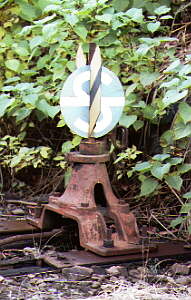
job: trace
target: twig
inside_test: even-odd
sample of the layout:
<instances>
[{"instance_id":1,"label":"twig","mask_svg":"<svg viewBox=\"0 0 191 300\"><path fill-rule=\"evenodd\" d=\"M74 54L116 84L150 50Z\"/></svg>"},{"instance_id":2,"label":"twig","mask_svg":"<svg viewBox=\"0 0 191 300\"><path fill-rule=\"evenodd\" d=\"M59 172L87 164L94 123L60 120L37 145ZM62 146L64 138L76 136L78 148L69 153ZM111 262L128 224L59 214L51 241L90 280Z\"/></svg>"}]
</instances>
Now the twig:
<instances>
[{"instance_id":1,"label":"twig","mask_svg":"<svg viewBox=\"0 0 191 300\"><path fill-rule=\"evenodd\" d=\"M168 186L176 197L179 201L181 204L182 206L184 204L180 197L179 196L172 187L168 185Z\"/></svg>"},{"instance_id":2,"label":"twig","mask_svg":"<svg viewBox=\"0 0 191 300\"><path fill-rule=\"evenodd\" d=\"M165 227L155 216L156 215L151 214L151 218L155 219L160 226L171 235L173 236L173 238L177 240L177 237L169 230L167 230L169 229Z\"/></svg>"}]
</instances>

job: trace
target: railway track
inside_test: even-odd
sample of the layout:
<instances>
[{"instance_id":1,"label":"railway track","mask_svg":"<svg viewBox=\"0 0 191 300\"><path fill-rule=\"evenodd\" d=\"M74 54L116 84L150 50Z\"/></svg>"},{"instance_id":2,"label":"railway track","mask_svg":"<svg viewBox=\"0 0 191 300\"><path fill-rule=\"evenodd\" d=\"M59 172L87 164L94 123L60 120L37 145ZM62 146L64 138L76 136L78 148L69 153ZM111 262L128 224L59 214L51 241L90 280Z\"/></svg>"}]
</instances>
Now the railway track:
<instances>
[{"instance_id":1,"label":"railway track","mask_svg":"<svg viewBox=\"0 0 191 300\"><path fill-rule=\"evenodd\" d=\"M139 253L133 253L126 255L120 255L103 257L81 248L78 243L75 228L65 227L43 231L44 232L29 224L25 220L13 221L6 220L0 222L0 233L1 237L0 242L0 275L7 276L24 275L22 274L47 272L61 269L72 266L109 265L145 260L149 258L162 258L166 257L171 258L176 257L190 258L191 254L191 249L181 242L167 242L153 241L149 243L146 239L141 239L142 247L142 251Z\"/></svg>"}]
</instances>

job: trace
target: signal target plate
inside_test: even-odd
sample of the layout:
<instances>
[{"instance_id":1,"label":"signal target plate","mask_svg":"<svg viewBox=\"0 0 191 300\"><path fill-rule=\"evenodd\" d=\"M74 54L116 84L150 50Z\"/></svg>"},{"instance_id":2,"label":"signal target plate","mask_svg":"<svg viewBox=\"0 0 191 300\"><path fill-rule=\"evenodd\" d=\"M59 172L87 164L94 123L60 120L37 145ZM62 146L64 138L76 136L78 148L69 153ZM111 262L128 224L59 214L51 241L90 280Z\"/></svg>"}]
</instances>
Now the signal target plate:
<instances>
[{"instance_id":1,"label":"signal target plate","mask_svg":"<svg viewBox=\"0 0 191 300\"><path fill-rule=\"evenodd\" d=\"M63 86L61 93L60 101L61 111L65 121L71 131L84 138L88 138L89 120L90 92L90 66L86 65L77 69L68 77ZM124 94L122 86L119 80L115 74L106 68L102 66L101 81L101 112L97 120L96 125L92 133L92 137L98 138L106 134L113 129L119 120L122 113L125 102Z\"/></svg>"}]
</instances>

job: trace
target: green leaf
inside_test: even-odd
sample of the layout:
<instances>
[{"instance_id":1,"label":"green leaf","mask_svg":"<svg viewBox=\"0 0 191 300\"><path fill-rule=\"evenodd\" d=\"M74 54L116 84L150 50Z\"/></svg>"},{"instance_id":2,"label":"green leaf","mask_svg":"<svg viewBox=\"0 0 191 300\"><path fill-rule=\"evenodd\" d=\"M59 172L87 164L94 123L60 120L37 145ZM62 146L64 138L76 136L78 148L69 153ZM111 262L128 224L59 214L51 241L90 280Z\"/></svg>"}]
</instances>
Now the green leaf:
<instances>
[{"instance_id":1,"label":"green leaf","mask_svg":"<svg viewBox=\"0 0 191 300\"><path fill-rule=\"evenodd\" d=\"M174 86L178 86L180 81L181 80L177 78L173 78L173 79L167 82L162 83L160 86L160 88L166 87L167 88Z\"/></svg>"},{"instance_id":2,"label":"green leaf","mask_svg":"<svg viewBox=\"0 0 191 300\"><path fill-rule=\"evenodd\" d=\"M141 83L144 87L150 85L159 78L160 74L161 73L156 72L152 73L148 72L141 72L140 75L140 81Z\"/></svg>"},{"instance_id":3,"label":"green leaf","mask_svg":"<svg viewBox=\"0 0 191 300\"><path fill-rule=\"evenodd\" d=\"M59 31L58 25L61 23L57 21L55 21L55 22L44 25L42 29L43 36L44 40L49 41L47 42L51 42L53 38L57 35L58 35L58 29Z\"/></svg>"},{"instance_id":4,"label":"green leaf","mask_svg":"<svg viewBox=\"0 0 191 300\"><path fill-rule=\"evenodd\" d=\"M179 104L179 114L182 119L184 122L186 124L191 121L191 106L188 104L184 102L183 102Z\"/></svg>"},{"instance_id":5,"label":"green leaf","mask_svg":"<svg viewBox=\"0 0 191 300\"><path fill-rule=\"evenodd\" d=\"M181 90L182 89L186 89L191 87L191 77L188 77L188 79L183 81L181 84L180 86L179 84L179 89Z\"/></svg>"},{"instance_id":6,"label":"green leaf","mask_svg":"<svg viewBox=\"0 0 191 300\"><path fill-rule=\"evenodd\" d=\"M36 107L36 103L38 99L38 94L30 94L28 95L24 95L22 99L25 104L31 104L33 107L34 108Z\"/></svg>"},{"instance_id":7,"label":"green leaf","mask_svg":"<svg viewBox=\"0 0 191 300\"><path fill-rule=\"evenodd\" d=\"M191 210L191 203L186 203L184 204L183 204L180 210L180 214L188 214Z\"/></svg>"},{"instance_id":8,"label":"green leaf","mask_svg":"<svg viewBox=\"0 0 191 300\"><path fill-rule=\"evenodd\" d=\"M142 182L141 187L141 191L140 196L145 196L149 195L155 191L158 185L158 183L155 179L149 178L148 178Z\"/></svg>"},{"instance_id":9,"label":"green leaf","mask_svg":"<svg viewBox=\"0 0 191 300\"><path fill-rule=\"evenodd\" d=\"M158 15L162 15L168 13L171 9L168 7L164 5L162 6L161 6L155 9L154 12L154 13Z\"/></svg>"},{"instance_id":10,"label":"green leaf","mask_svg":"<svg viewBox=\"0 0 191 300\"><path fill-rule=\"evenodd\" d=\"M77 35L84 41L85 41L87 36L88 32L85 26L83 25L79 25L75 27L74 30Z\"/></svg>"},{"instance_id":11,"label":"green leaf","mask_svg":"<svg viewBox=\"0 0 191 300\"><path fill-rule=\"evenodd\" d=\"M136 88L138 84L136 83L134 83L129 86L128 87L126 90L125 96L128 97L128 95L132 93Z\"/></svg>"},{"instance_id":12,"label":"green leaf","mask_svg":"<svg viewBox=\"0 0 191 300\"><path fill-rule=\"evenodd\" d=\"M126 126L124 127L128 128L137 120L137 116L135 115L127 115L123 114L119 121L119 125Z\"/></svg>"},{"instance_id":13,"label":"green leaf","mask_svg":"<svg viewBox=\"0 0 191 300\"><path fill-rule=\"evenodd\" d=\"M120 11L124 11L128 9L129 5L129 0L122 1L120 0L113 0L112 3L113 6L116 10L122 12Z\"/></svg>"},{"instance_id":14,"label":"green leaf","mask_svg":"<svg viewBox=\"0 0 191 300\"><path fill-rule=\"evenodd\" d=\"M40 148L40 154L43 158L47 159L45 158L48 158L51 151L51 148L49 147L44 147L46 146Z\"/></svg>"},{"instance_id":15,"label":"green leaf","mask_svg":"<svg viewBox=\"0 0 191 300\"><path fill-rule=\"evenodd\" d=\"M20 61L17 59L8 59L10 60L6 60L5 63L6 67L11 70L16 72L20 71Z\"/></svg>"},{"instance_id":16,"label":"green leaf","mask_svg":"<svg viewBox=\"0 0 191 300\"><path fill-rule=\"evenodd\" d=\"M35 47L36 47L40 45L41 45L44 40L43 40L42 36L38 36L38 35L34 37L30 40L30 47L32 51Z\"/></svg>"},{"instance_id":17,"label":"green leaf","mask_svg":"<svg viewBox=\"0 0 191 300\"><path fill-rule=\"evenodd\" d=\"M98 14L95 18L100 21L104 22L108 24L110 24L113 16L114 15L110 14L106 13L108 14L99 15Z\"/></svg>"},{"instance_id":18,"label":"green leaf","mask_svg":"<svg viewBox=\"0 0 191 300\"><path fill-rule=\"evenodd\" d=\"M16 116L16 122L19 122L28 117L31 113L31 109L25 108L27 107L23 107L21 108L16 110L16 112L12 115L15 116Z\"/></svg>"},{"instance_id":19,"label":"green leaf","mask_svg":"<svg viewBox=\"0 0 191 300\"><path fill-rule=\"evenodd\" d=\"M191 65L188 64L183 66L182 67L179 72L179 76L183 76L188 74L191 73Z\"/></svg>"},{"instance_id":20,"label":"green leaf","mask_svg":"<svg viewBox=\"0 0 191 300\"><path fill-rule=\"evenodd\" d=\"M35 19L40 15L41 11L36 7L32 5L31 5L25 1L23 0L15 0L15 2L19 5L21 9L20 16L24 19L28 21L31 21Z\"/></svg>"},{"instance_id":21,"label":"green leaf","mask_svg":"<svg viewBox=\"0 0 191 300\"><path fill-rule=\"evenodd\" d=\"M174 61L164 70L164 73L172 73L176 72L178 68L181 64L180 60L178 59Z\"/></svg>"},{"instance_id":22,"label":"green leaf","mask_svg":"<svg viewBox=\"0 0 191 300\"><path fill-rule=\"evenodd\" d=\"M153 160L162 161L163 161L171 156L170 155L170 154L165 153L163 154L157 154L152 157Z\"/></svg>"},{"instance_id":23,"label":"green leaf","mask_svg":"<svg viewBox=\"0 0 191 300\"><path fill-rule=\"evenodd\" d=\"M71 13L67 14L64 16L67 23L68 23L72 26L74 26L78 21L78 17L74 14L69 14Z\"/></svg>"},{"instance_id":24,"label":"green leaf","mask_svg":"<svg viewBox=\"0 0 191 300\"><path fill-rule=\"evenodd\" d=\"M45 114L45 116L50 117L53 119L55 116L60 110L60 106L56 105L58 106L52 106L48 104L46 100L42 99L44 100L40 100L37 104L36 106L38 109L39 110Z\"/></svg>"},{"instance_id":25,"label":"green leaf","mask_svg":"<svg viewBox=\"0 0 191 300\"><path fill-rule=\"evenodd\" d=\"M147 27L148 31L152 32L153 33L159 29L161 24L158 20L157 22L151 22L147 24Z\"/></svg>"},{"instance_id":26,"label":"green leaf","mask_svg":"<svg viewBox=\"0 0 191 300\"><path fill-rule=\"evenodd\" d=\"M191 164L187 163L185 163L177 167L177 169L178 173L183 174L189 172L191 169Z\"/></svg>"},{"instance_id":27,"label":"green leaf","mask_svg":"<svg viewBox=\"0 0 191 300\"><path fill-rule=\"evenodd\" d=\"M181 163L183 160L183 158L173 157L174 158L170 158L166 161L168 162L172 165L176 165Z\"/></svg>"},{"instance_id":28,"label":"green leaf","mask_svg":"<svg viewBox=\"0 0 191 300\"><path fill-rule=\"evenodd\" d=\"M7 108L14 102L14 101L13 97L12 99L10 98L5 94L1 94L0 97L0 117L4 116L5 113Z\"/></svg>"},{"instance_id":29,"label":"green leaf","mask_svg":"<svg viewBox=\"0 0 191 300\"><path fill-rule=\"evenodd\" d=\"M179 217L171 221L170 226L174 228L175 227L178 225L182 224L184 221L185 220L181 217Z\"/></svg>"},{"instance_id":30,"label":"green leaf","mask_svg":"<svg viewBox=\"0 0 191 300\"><path fill-rule=\"evenodd\" d=\"M161 180L163 179L164 175L168 173L170 169L171 166L170 163L167 163L163 165L154 164L151 169L151 174L155 177Z\"/></svg>"},{"instance_id":31,"label":"green leaf","mask_svg":"<svg viewBox=\"0 0 191 300\"><path fill-rule=\"evenodd\" d=\"M141 44L137 50L136 49L136 54L141 55L139 56L143 56L146 55L148 51L153 47L146 44Z\"/></svg>"},{"instance_id":32,"label":"green leaf","mask_svg":"<svg viewBox=\"0 0 191 300\"><path fill-rule=\"evenodd\" d=\"M28 56L29 54L29 52L27 48L25 47L20 46L16 45L14 48L14 50L18 55L22 57L23 56Z\"/></svg>"},{"instance_id":33,"label":"green leaf","mask_svg":"<svg viewBox=\"0 0 191 300\"><path fill-rule=\"evenodd\" d=\"M183 197L187 199L191 199L191 191L189 192L188 192L184 194L183 193Z\"/></svg>"},{"instance_id":34,"label":"green leaf","mask_svg":"<svg viewBox=\"0 0 191 300\"><path fill-rule=\"evenodd\" d=\"M178 91L180 90L175 89L167 91L163 99L162 98L163 105L164 103L164 108L165 108L172 104L177 102L183 98L187 96L188 92L188 90L185 90L181 92Z\"/></svg>"},{"instance_id":35,"label":"green leaf","mask_svg":"<svg viewBox=\"0 0 191 300\"><path fill-rule=\"evenodd\" d=\"M133 124L133 126L135 130L136 131L137 131L143 127L144 126L144 122L141 120L136 120Z\"/></svg>"},{"instance_id":36,"label":"green leaf","mask_svg":"<svg viewBox=\"0 0 191 300\"><path fill-rule=\"evenodd\" d=\"M64 142L62 145L62 150L61 148L62 153L66 153L70 152L70 150L74 148L74 146L71 141L66 141L68 142Z\"/></svg>"},{"instance_id":37,"label":"green leaf","mask_svg":"<svg viewBox=\"0 0 191 300\"><path fill-rule=\"evenodd\" d=\"M133 169L134 171L143 172L149 171L151 167L151 164L148 162L143 162L141 163L137 163Z\"/></svg>"},{"instance_id":38,"label":"green leaf","mask_svg":"<svg viewBox=\"0 0 191 300\"><path fill-rule=\"evenodd\" d=\"M132 8L128 10L124 13L130 18L131 18L131 20L138 23L142 23L143 21L143 16L142 9L134 8Z\"/></svg>"},{"instance_id":39,"label":"green leaf","mask_svg":"<svg viewBox=\"0 0 191 300\"><path fill-rule=\"evenodd\" d=\"M65 119L61 119L57 124L57 127L64 127L66 124L64 120Z\"/></svg>"},{"instance_id":40,"label":"green leaf","mask_svg":"<svg viewBox=\"0 0 191 300\"><path fill-rule=\"evenodd\" d=\"M190 123L186 125L182 123L178 123L176 127L174 129L174 139L177 140L178 140L185 137L190 137L191 135L191 125Z\"/></svg>"},{"instance_id":41,"label":"green leaf","mask_svg":"<svg viewBox=\"0 0 191 300\"><path fill-rule=\"evenodd\" d=\"M80 143L82 139L80 136L77 135L76 134L72 140L72 143L74 147L78 146Z\"/></svg>"},{"instance_id":42,"label":"green leaf","mask_svg":"<svg viewBox=\"0 0 191 300\"><path fill-rule=\"evenodd\" d=\"M173 188L179 191L181 188L183 181L181 177L177 175L166 175L165 178L165 180L167 184L168 185L172 188Z\"/></svg>"}]
</instances>

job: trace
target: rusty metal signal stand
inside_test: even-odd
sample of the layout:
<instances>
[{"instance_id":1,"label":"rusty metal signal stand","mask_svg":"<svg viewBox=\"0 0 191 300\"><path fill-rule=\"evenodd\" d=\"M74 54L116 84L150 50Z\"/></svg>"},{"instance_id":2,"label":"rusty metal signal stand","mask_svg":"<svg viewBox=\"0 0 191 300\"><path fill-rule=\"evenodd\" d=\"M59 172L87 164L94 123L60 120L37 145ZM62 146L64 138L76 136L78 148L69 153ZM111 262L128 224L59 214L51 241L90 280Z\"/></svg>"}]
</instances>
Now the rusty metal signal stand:
<instances>
[{"instance_id":1,"label":"rusty metal signal stand","mask_svg":"<svg viewBox=\"0 0 191 300\"><path fill-rule=\"evenodd\" d=\"M32 224L43 229L47 225L47 221L51 222L50 218L47 217L50 211L61 215L65 218L77 221L79 232L80 245L86 249L103 256L109 256L132 253L141 252L142 248L139 242L139 236L135 216L129 211L129 207L127 203L123 203L113 194L106 167L105 162L109 160L109 155L106 149L106 144L104 140L89 139L81 143L79 152L71 152L68 156L68 161L73 164L73 169L70 181L63 195L59 197L50 196L48 204L44 205L40 218L33 220ZM106 213L110 220L112 220L112 224L108 225L105 217L96 204L94 192L96 184L102 185L106 201Z\"/></svg>"}]
</instances>

